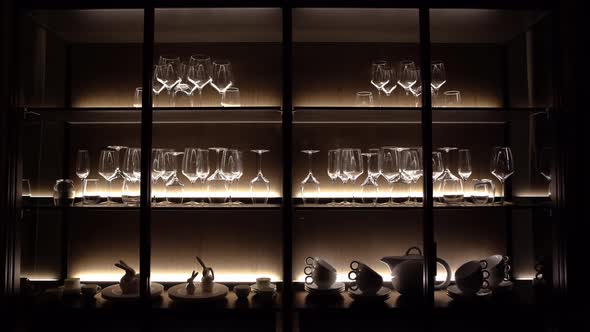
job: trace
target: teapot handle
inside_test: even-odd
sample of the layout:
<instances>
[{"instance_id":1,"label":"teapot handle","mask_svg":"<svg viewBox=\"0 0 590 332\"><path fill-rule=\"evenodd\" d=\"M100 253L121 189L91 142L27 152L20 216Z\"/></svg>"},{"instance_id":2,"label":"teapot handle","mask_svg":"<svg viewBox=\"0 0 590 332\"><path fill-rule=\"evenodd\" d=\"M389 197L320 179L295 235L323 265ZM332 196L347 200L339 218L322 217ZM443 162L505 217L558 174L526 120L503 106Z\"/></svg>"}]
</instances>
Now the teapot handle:
<instances>
[{"instance_id":1,"label":"teapot handle","mask_svg":"<svg viewBox=\"0 0 590 332\"><path fill-rule=\"evenodd\" d=\"M419 247L413 246L415 247L411 247L406 251L405 256L411 255L409 254L413 251L411 250L415 250L417 251L419 256L422 256L423 255L421 249Z\"/></svg>"},{"instance_id":2,"label":"teapot handle","mask_svg":"<svg viewBox=\"0 0 590 332\"><path fill-rule=\"evenodd\" d=\"M452 273L449 265L446 261L440 258L436 258L436 262L443 266L446 271L446 279L444 282L437 284L435 282L434 289L436 290L445 289L450 284L451 280L451 273Z\"/></svg>"}]
</instances>

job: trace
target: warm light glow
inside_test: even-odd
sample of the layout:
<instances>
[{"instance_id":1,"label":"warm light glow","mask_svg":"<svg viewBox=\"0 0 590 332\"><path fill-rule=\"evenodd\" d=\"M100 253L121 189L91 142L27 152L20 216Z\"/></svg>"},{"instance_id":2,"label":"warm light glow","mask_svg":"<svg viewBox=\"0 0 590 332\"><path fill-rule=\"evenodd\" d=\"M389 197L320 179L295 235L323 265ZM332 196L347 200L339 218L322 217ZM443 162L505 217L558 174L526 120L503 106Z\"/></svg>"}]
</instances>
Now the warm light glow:
<instances>
[{"instance_id":1,"label":"warm light glow","mask_svg":"<svg viewBox=\"0 0 590 332\"><path fill-rule=\"evenodd\" d=\"M270 277L272 281L276 282L281 281L281 278L277 275L273 273L215 273L215 281L220 282L255 282L258 277ZM80 278L81 281L106 282L118 282L124 273L80 273L72 277L76 278ZM190 271L181 271L183 272L167 273L152 272L151 277L152 282L185 282L190 274Z\"/></svg>"},{"instance_id":2,"label":"warm light glow","mask_svg":"<svg viewBox=\"0 0 590 332\"><path fill-rule=\"evenodd\" d=\"M405 192L395 192L391 194L387 191L379 192L375 195L376 194L364 194L359 191L355 192L347 191L328 191L324 192L322 190L319 194L313 195L302 195L300 191L293 195L298 198L306 197L307 198L344 198L359 197L357 198L369 197L388 198L392 196L395 198L400 198L409 197L409 193ZM422 190L418 191L414 191L411 197L422 197ZM465 192L465 197L470 198L473 194L473 192ZM435 192L432 197L443 197L440 193ZM494 197L500 197L499 195ZM490 198L492 197L490 194Z\"/></svg>"}]
</instances>

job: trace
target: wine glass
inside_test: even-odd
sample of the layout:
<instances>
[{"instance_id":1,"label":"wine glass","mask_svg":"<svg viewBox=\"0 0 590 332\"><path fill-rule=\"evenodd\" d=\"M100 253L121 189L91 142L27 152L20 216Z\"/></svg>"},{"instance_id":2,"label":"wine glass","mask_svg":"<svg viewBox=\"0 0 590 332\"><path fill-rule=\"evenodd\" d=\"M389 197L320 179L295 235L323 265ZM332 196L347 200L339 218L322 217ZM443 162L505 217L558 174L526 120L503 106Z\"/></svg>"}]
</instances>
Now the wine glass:
<instances>
[{"instance_id":1,"label":"wine glass","mask_svg":"<svg viewBox=\"0 0 590 332\"><path fill-rule=\"evenodd\" d=\"M361 154L361 149L347 148L342 150L341 155L342 171L352 183L352 204L355 204L355 193L356 189L355 187L356 181L360 175L364 172L363 165L363 158Z\"/></svg>"},{"instance_id":2,"label":"wine glass","mask_svg":"<svg viewBox=\"0 0 590 332\"><path fill-rule=\"evenodd\" d=\"M444 172L444 165L441 152L436 151L432 153L432 166L433 164L432 177L433 183L437 183L436 182ZM433 197L434 196L438 199L440 199L440 192L436 192L438 193L433 193ZM434 191L437 188L433 188Z\"/></svg>"},{"instance_id":3,"label":"wine glass","mask_svg":"<svg viewBox=\"0 0 590 332\"><path fill-rule=\"evenodd\" d=\"M422 92L422 86L421 73L419 68L418 67L413 71L415 72L416 82L409 89L409 90L414 97L415 99L415 107L419 107L421 105L421 101L420 99Z\"/></svg>"},{"instance_id":4,"label":"wine glass","mask_svg":"<svg viewBox=\"0 0 590 332\"><path fill-rule=\"evenodd\" d=\"M199 97L198 100L198 107L202 106L202 91L205 86L211 82L212 78L212 66L211 59L209 56L201 54L195 54L190 57L189 64L189 68L187 78L194 86L192 92L197 88Z\"/></svg>"},{"instance_id":5,"label":"wine glass","mask_svg":"<svg viewBox=\"0 0 590 332\"><path fill-rule=\"evenodd\" d=\"M172 55L161 55L159 58L158 64L161 65L176 64L180 62L180 57Z\"/></svg>"},{"instance_id":6,"label":"wine glass","mask_svg":"<svg viewBox=\"0 0 590 332\"><path fill-rule=\"evenodd\" d=\"M438 99L438 92L441 87L445 84L446 80L446 70L444 62L440 60L436 60L431 62L431 82L432 92L434 99ZM437 104L441 104L438 101Z\"/></svg>"},{"instance_id":7,"label":"wine glass","mask_svg":"<svg viewBox=\"0 0 590 332\"><path fill-rule=\"evenodd\" d=\"M229 183L228 188L229 196L227 204L239 204L239 202L232 202L233 182L239 179L243 173L242 164L242 158L241 151L234 149L227 149L222 152L221 169L222 174Z\"/></svg>"},{"instance_id":8,"label":"wine glass","mask_svg":"<svg viewBox=\"0 0 590 332\"><path fill-rule=\"evenodd\" d=\"M159 97L161 92L165 89L165 85L161 82L161 80L164 76L164 71L166 67L165 65L155 65L154 68L152 79L152 90L154 94L154 105L156 106L160 106Z\"/></svg>"},{"instance_id":9,"label":"wine glass","mask_svg":"<svg viewBox=\"0 0 590 332\"><path fill-rule=\"evenodd\" d=\"M165 152L165 171L164 176L168 175L168 179L165 183L166 199L165 203L168 204L174 203L177 204L182 204L183 200L184 190L184 184L180 180L178 176L179 167L178 164L178 156L184 155L184 152Z\"/></svg>"},{"instance_id":10,"label":"wine glass","mask_svg":"<svg viewBox=\"0 0 590 332\"><path fill-rule=\"evenodd\" d=\"M200 204L203 205L205 204L203 193L205 193L206 189L205 182L210 172L209 159L209 149L197 149L197 176L201 183L201 200Z\"/></svg>"},{"instance_id":11,"label":"wine glass","mask_svg":"<svg viewBox=\"0 0 590 332\"><path fill-rule=\"evenodd\" d=\"M114 179L118 177L122 177L119 163L121 159L120 156L120 151L124 149L127 149L127 146L115 145L110 145L106 148L114 150L117 158L117 173Z\"/></svg>"},{"instance_id":12,"label":"wine glass","mask_svg":"<svg viewBox=\"0 0 590 332\"><path fill-rule=\"evenodd\" d=\"M226 151L226 148L218 147L212 147L208 149L216 152L215 159L215 163L216 167L214 173L210 175L207 179L207 187L208 195L210 203L224 203L227 195L226 179L223 174L221 170L221 156L220 152Z\"/></svg>"},{"instance_id":13,"label":"wine glass","mask_svg":"<svg viewBox=\"0 0 590 332\"><path fill-rule=\"evenodd\" d=\"M81 179L82 183L83 184L85 180L88 176L90 172L90 160L89 151L87 150L77 150L76 157L76 175Z\"/></svg>"},{"instance_id":14,"label":"wine glass","mask_svg":"<svg viewBox=\"0 0 590 332\"><path fill-rule=\"evenodd\" d=\"M357 107L373 107L373 97L371 92L367 91L361 91L356 93L356 102L355 102Z\"/></svg>"},{"instance_id":15,"label":"wine glass","mask_svg":"<svg viewBox=\"0 0 590 332\"><path fill-rule=\"evenodd\" d=\"M100 195L98 179L85 179L83 186L83 197L82 201L83 205L89 205L98 204L100 201Z\"/></svg>"},{"instance_id":16,"label":"wine glass","mask_svg":"<svg viewBox=\"0 0 590 332\"><path fill-rule=\"evenodd\" d=\"M459 158L458 173L460 177L464 182L463 187L463 194L465 197L465 184L468 180L472 173L471 157L469 149L459 149L458 154L459 152Z\"/></svg>"},{"instance_id":17,"label":"wine glass","mask_svg":"<svg viewBox=\"0 0 590 332\"><path fill-rule=\"evenodd\" d=\"M379 175L378 161L377 158L378 154L372 148L369 153L362 153L361 155L367 158L367 177L361 185L361 198L363 203L376 205L379 191L378 188L377 178Z\"/></svg>"},{"instance_id":18,"label":"wine glass","mask_svg":"<svg viewBox=\"0 0 590 332\"><path fill-rule=\"evenodd\" d=\"M381 91L386 83L390 82L389 81L386 75L388 75L384 69L387 65L387 61L383 60L373 60L371 67L371 84L377 89L378 93L379 103L381 102Z\"/></svg>"},{"instance_id":19,"label":"wine glass","mask_svg":"<svg viewBox=\"0 0 590 332\"><path fill-rule=\"evenodd\" d=\"M257 154L257 174L250 182L250 192L253 204L267 204L270 190L270 181L263 175L262 170L262 155L270 150L256 149L258 150L250 150Z\"/></svg>"},{"instance_id":20,"label":"wine glass","mask_svg":"<svg viewBox=\"0 0 590 332\"><path fill-rule=\"evenodd\" d=\"M241 106L240 97L240 93L239 88L235 87L231 87L227 88L225 92L222 95L221 103L222 107L239 107Z\"/></svg>"},{"instance_id":21,"label":"wine glass","mask_svg":"<svg viewBox=\"0 0 590 332\"><path fill-rule=\"evenodd\" d=\"M313 174L312 169L312 155L320 151L318 150L302 150L301 152L308 154L308 173L301 183L301 193L304 204L311 203L318 203L320 191L320 183Z\"/></svg>"},{"instance_id":22,"label":"wine glass","mask_svg":"<svg viewBox=\"0 0 590 332\"><path fill-rule=\"evenodd\" d=\"M101 152L99 162L99 168L98 173L108 182L107 201L104 203L109 205L112 204L111 197L111 181L116 178L119 170L118 152L113 150L107 149L103 149Z\"/></svg>"},{"instance_id":23,"label":"wine glass","mask_svg":"<svg viewBox=\"0 0 590 332\"><path fill-rule=\"evenodd\" d=\"M395 69L389 66L386 66L382 68L383 73L384 71L385 78L387 82L383 85L381 89L385 92L386 96L390 96L392 92L396 89L397 85L397 78Z\"/></svg>"},{"instance_id":24,"label":"wine glass","mask_svg":"<svg viewBox=\"0 0 590 332\"><path fill-rule=\"evenodd\" d=\"M549 187L548 196L551 196L551 183L552 175L551 177L552 170L551 172L553 161L553 149L550 147L543 147L538 155L537 162L537 169L540 174L548 181Z\"/></svg>"},{"instance_id":25,"label":"wine glass","mask_svg":"<svg viewBox=\"0 0 590 332\"><path fill-rule=\"evenodd\" d=\"M220 94L224 94L226 90L233 85L234 81L232 67L230 61L226 60L215 60L213 63L213 68L211 84Z\"/></svg>"},{"instance_id":26,"label":"wine glass","mask_svg":"<svg viewBox=\"0 0 590 332\"><path fill-rule=\"evenodd\" d=\"M328 162L327 173L332 182L334 193L336 190L336 182L341 172L341 150L339 149L328 150ZM333 195L331 205L336 205L335 195Z\"/></svg>"},{"instance_id":27,"label":"wine glass","mask_svg":"<svg viewBox=\"0 0 590 332\"><path fill-rule=\"evenodd\" d=\"M141 108L142 106L142 87L137 87L135 90L134 98L133 107L137 108Z\"/></svg>"},{"instance_id":28,"label":"wine glass","mask_svg":"<svg viewBox=\"0 0 590 332\"><path fill-rule=\"evenodd\" d=\"M400 176L400 161L399 154L395 147L386 147L388 146L379 148L378 158L378 170L381 175L385 178L388 183L389 187L390 197L389 201L384 204L386 205L394 205L393 196L393 187L395 181L399 180Z\"/></svg>"},{"instance_id":29,"label":"wine glass","mask_svg":"<svg viewBox=\"0 0 590 332\"><path fill-rule=\"evenodd\" d=\"M512 154L510 147L500 147L502 146L493 148L491 160L491 164L490 168L492 174L500 181L501 185L501 199L500 204L504 204L505 197L505 182L514 172L514 162Z\"/></svg>"},{"instance_id":30,"label":"wine glass","mask_svg":"<svg viewBox=\"0 0 590 332\"><path fill-rule=\"evenodd\" d=\"M165 171L165 155L166 149L160 149L156 148L152 150L152 162L151 177L152 183L155 187L158 179L162 177ZM156 195L155 192L155 188L152 188L152 202L155 202Z\"/></svg>"},{"instance_id":31,"label":"wine glass","mask_svg":"<svg viewBox=\"0 0 590 332\"><path fill-rule=\"evenodd\" d=\"M179 63L177 67L178 73L178 83L174 86L173 90L172 99L172 107L183 106L193 106L193 99L192 97L193 89L189 86L187 77L188 71L189 66L185 63Z\"/></svg>"},{"instance_id":32,"label":"wine glass","mask_svg":"<svg viewBox=\"0 0 590 332\"><path fill-rule=\"evenodd\" d=\"M423 175L422 161L421 154L421 148L407 148L402 151L402 171L405 176L410 180L410 198L415 200L416 204L418 201L418 195L414 196L412 191L414 186Z\"/></svg>"},{"instance_id":33,"label":"wine glass","mask_svg":"<svg viewBox=\"0 0 590 332\"><path fill-rule=\"evenodd\" d=\"M438 149L444 152L443 156L443 160L444 170L441 176L437 180L439 183L438 187L441 194L441 199L444 203L451 204L460 203L463 199L463 185L462 181L458 177L454 175L450 169L451 167L451 152L458 149L455 147L445 147Z\"/></svg>"},{"instance_id":34,"label":"wine glass","mask_svg":"<svg viewBox=\"0 0 590 332\"><path fill-rule=\"evenodd\" d=\"M138 148L131 147L126 149L123 159L122 172L124 179L130 181L139 181L141 174L141 150L142 149Z\"/></svg>"},{"instance_id":35,"label":"wine glass","mask_svg":"<svg viewBox=\"0 0 590 332\"><path fill-rule=\"evenodd\" d=\"M188 178L192 188L194 188L194 184L199 178L197 163L198 157L198 148L185 147L182 163L182 172L184 176ZM194 199L194 195L190 195L189 201L184 204L191 205L196 205L197 203ZM195 193L192 190L191 193Z\"/></svg>"},{"instance_id":36,"label":"wine glass","mask_svg":"<svg viewBox=\"0 0 590 332\"><path fill-rule=\"evenodd\" d=\"M408 60L404 60L399 62L398 78L397 82L405 91L408 96L410 90L417 80L414 61Z\"/></svg>"}]
</instances>

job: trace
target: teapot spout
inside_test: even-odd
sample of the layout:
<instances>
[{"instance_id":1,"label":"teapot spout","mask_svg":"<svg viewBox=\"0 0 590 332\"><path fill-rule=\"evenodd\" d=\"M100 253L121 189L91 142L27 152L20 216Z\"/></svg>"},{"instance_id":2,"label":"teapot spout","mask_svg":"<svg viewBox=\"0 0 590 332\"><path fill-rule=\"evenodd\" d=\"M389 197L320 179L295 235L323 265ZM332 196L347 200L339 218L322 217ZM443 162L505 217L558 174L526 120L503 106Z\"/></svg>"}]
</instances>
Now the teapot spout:
<instances>
[{"instance_id":1,"label":"teapot spout","mask_svg":"<svg viewBox=\"0 0 590 332\"><path fill-rule=\"evenodd\" d=\"M391 273L392 271L393 273L393 269L400 263L404 261L404 259L402 259L398 256L388 256L381 258L381 260L380 261L387 265L389 268Z\"/></svg>"}]
</instances>

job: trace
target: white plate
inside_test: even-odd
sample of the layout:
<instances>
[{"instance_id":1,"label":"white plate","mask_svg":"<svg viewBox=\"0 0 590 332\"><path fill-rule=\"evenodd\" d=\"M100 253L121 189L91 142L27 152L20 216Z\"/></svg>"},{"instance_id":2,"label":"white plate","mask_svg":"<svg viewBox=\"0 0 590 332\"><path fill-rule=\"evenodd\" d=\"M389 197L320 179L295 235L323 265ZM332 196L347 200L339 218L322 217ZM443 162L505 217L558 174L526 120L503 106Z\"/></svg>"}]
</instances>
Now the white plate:
<instances>
[{"instance_id":1,"label":"white plate","mask_svg":"<svg viewBox=\"0 0 590 332\"><path fill-rule=\"evenodd\" d=\"M489 296L493 293L489 290L483 290L483 289L477 292L476 294L472 295L465 295L456 285L452 285L448 287L447 288L447 295L452 298L455 299L465 299L484 298Z\"/></svg>"},{"instance_id":2,"label":"white plate","mask_svg":"<svg viewBox=\"0 0 590 332\"><path fill-rule=\"evenodd\" d=\"M128 294L123 294L119 284L115 284L117 285L112 285L105 288L101 291L102 297L108 300L115 301L129 301L138 300L140 296L138 293ZM151 297L154 298L160 296L164 289L164 286L158 283L151 283L150 287L151 293Z\"/></svg>"},{"instance_id":3,"label":"white plate","mask_svg":"<svg viewBox=\"0 0 590 332\"><path fill-rule=\"evenodd\" d=\"M310 293L323 293L321 294L328 293L326 294L338 293L343 292L345 289L345 284L341 282L335 282L331 287L327 288L321 288L314 283L313 284L305 285L305 290L309 292Z\"/></svg>"},{"instance_id":4,"label":"white plate","mask_svg":"<svg viewBox=\"0 0 590 332\"><path fill-rule=\"evenodd\" d=\"M356 290L350 290L349 288L348 292L351 297L356 300L380 300L382 301L388 299L391 293L391 289L384 287L383 286L380 290L373 294L367 294L358 289Z\"/></svg>"},{"instance_id":5,"label":"white plate","mask_svg":"<svg viewBox=\"0 0 590 332\"><path fill-rule=\"evenodd\" d=\"M176 301L190 301L192 302L217 300L225 298L229 291L228 287L222 284L214 283L213 288L211 292L203 292L202 290L201 283L196 282L195 285L196 286L194 294L188 294L186 290L187 283L179 284L172 287L168 290L168 296L172 299Z\"/></svg>"},{"instance_id":6,"label":"white plate","mask_svg":"<svg viewBox=\"0 0 590 332\"><path fill-rule=\"evenodd\" d=\"M269 284L271 285L267 287L273 290L262 290L258 289L256 284L251 284L253 285L250 285L252 291L256 293L262 294L269 293L273 293L275 292L277 287L276 284Z\"/></svg>"}]
</instances>

